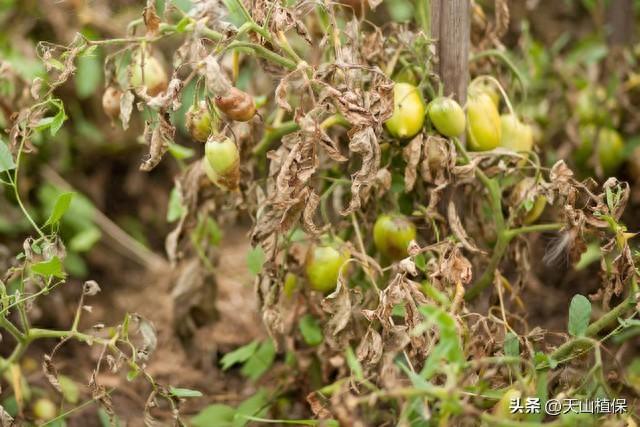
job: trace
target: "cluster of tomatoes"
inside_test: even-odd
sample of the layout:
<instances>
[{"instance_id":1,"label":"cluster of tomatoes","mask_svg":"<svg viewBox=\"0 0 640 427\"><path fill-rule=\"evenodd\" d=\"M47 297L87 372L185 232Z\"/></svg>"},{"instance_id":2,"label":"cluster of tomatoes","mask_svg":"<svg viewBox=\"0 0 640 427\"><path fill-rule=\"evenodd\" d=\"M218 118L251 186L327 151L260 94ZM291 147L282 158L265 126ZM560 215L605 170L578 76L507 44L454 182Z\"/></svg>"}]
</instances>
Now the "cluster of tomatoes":
<instances>
[{"instance_id":1,"label":"cluster of tomatoes","mask_svg":"<svg viewBox=\"0 0 640 427\"><path fill-rule=\"evenodd\" d=\"M412 138L420 133L428 119L437 132L446 137L457 138L466 132L469 149L473 151L485 151L500 147L524 154L532 150L534 142L533 130L531 126L521 121L514 113L499 114L500 98L497 91L488 84L479 81L472 83L469 89L466 111L452 98L440 96L426 104L419 87L407 82L398 82L394 84L394 111L391 117L384 125L392 137L401 140L406 140ZM311 288L325 293L331 291L335 288L340 271L350 258L350 253L345 244L335 239L331 241L326 239L322 243L311 247L307 256L305 271ZM407 217L399 213L381 214L377 219L373 228L373 240L376 248L383 258L390 261L396 261L408 256L407 249L410 243L416 236L416 227ZM526 215L525 222L533 222L538 218L547 202L542 198L535 200L534 208Z\"/></svg>"},{"instance_id":2,"label":"cluster of tomatoes","mask_svg":"<svg viewBox=\"0 0 640 427\"><path fill-rule=\"evenodd\" d=\"M202 167L209 179L221 188L227 190L234 190L238 188L239 174L239 152L235 143L220 131L221 121L219 113L222 112L228 120L247 122L256 114L256 107L253 97L247 93L234 87L230 87L226 93L217 95L211 100L209 99L193 103L188 110L185 117L186 126L192 138L199 142L205 143L205 155L202 160ZM154 56L144 49L140 49L134 53L128 69L128 83L134 90L143 92L152 97L163 93L168 88L168 76L160 61ZM102 101L104 110L109 117L114 119L120 115L122 91L114 86L109 86L104 92Z\"/></svg>"}]
</instances>

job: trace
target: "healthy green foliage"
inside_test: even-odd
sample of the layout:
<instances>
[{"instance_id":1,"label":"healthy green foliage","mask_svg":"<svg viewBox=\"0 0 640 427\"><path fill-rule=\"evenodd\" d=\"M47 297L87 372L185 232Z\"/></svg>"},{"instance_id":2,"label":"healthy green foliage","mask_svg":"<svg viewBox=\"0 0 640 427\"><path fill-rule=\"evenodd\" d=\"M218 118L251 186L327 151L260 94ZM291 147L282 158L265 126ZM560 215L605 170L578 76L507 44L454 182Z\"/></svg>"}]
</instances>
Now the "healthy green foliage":
<instances>
[{"instance_id":1,"label":"healthy green foliage","mask_svg":"<svg viewBox=\"0 0 640 427\"><path fill-rule=\"evenodd\" d=\"M592 308L589 300L582 295L578 294L572 298L569 310L568 332L574 336L581 336L585 335L588 326Z\"/></svg>"}]
</instances>

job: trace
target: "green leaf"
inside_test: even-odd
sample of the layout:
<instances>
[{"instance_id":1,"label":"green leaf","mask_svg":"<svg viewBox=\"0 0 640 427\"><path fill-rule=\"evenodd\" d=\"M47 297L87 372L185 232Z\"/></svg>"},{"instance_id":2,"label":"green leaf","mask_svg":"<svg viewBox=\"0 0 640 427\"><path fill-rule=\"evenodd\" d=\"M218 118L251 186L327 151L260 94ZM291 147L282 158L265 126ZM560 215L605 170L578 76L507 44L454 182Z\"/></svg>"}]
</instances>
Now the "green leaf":
<instances>
[{"instance_id":1,"label":"green leaf","mask_svg":"<svg viewBox=\"0 0 640 427\"><path fill-rule=\"evenodd\" d=\"M438 372L443 362L460 367L464 360L461 342L457 330L455 321L451 315L445 311L435 306L421 306L419 310L425 317L425 321L416 327L412 333L417 334L422 333L434 325L438 325L440 338L438 343L430 353L425 363L420 375L427 379L431 378L434 374Z\"/></svg>"},{"instance_id":2,"label":"green leaf","mask_svg":"<svg viewBox=\"0 0 640 427\"><path fill-rule=\"evenodd\" d=\"M204 395L200 392L201 391L184 388L178 388L170 387L170 394L173 396L181 398L200 397Z\"/></svg>"},{"instance_id":3,"label":"green leaf","mask_svg":"<svg viewBox=\"0 0 640 427\"><path fill-rule=\"evenodd\" d=\"M173 222L179 219L185 211L185 210L182 204L180 193L175 185L170 193L168 205L166 220L169 222Z\"/></svg>"},{"instance_id":4,"label":"green leaf","mask_svg":"<svg viewBox=\"0 0 640 427\"><path fill-rule=\"evenodd\" d=\"M243 375L254 381L261 377L271 366L275 358L276 353L274 344L270 338L261 343L257 349L244 365L241 371Z\"/></svg>"},{"instance_id":5,"label":"green leaf","mask_svg":"<svg viewBox=\"0 0 640 427\"><path fill-rule=\"evenodd\" d=\"M206 231L209 239L209 243L213 246L217 246L220 242L222 238L222 231L219 227L217 223L212 217L208 217L206 224Z\"/></svg>"},{"instance_id":6,"label":"green leaf","mask_svg":"<svg viewBox=\"0 0 640 427\"><path fill-rule=\"evenodd\" d=\"M64 399L68 402L72 404L76 404L79 399L79 389L78 385L70 378L66 376L62 375L58 375L58 380Z\"/></svg>"},{"instance_id":7,"label":"green leaf","mask_svg":"<svg viewBox=\"0 0 640 427\"><path fill-rule=\"evenodd\" d=\"M35 130L41 131L45 129L50 127L54 120L54 117L44 117L39 120L33 127Z\"/></svg>"},{"instance_id":8,"label":"green leaf","mask_svg":"<svg viewBox=\"0 0 640 427\"><path fill-rule=\"evenodd\" d=\"M66 192L58 195L54 203L53 208L49 217L43 226L52 225L56 225L67 211L68 210L75 193L71 192Z\"/></svg>"},{"instance_id":9,"label":"green leaf","mask_svg":"<svg viewBox=\"0 0 640 427\"><path fill-rule=\"evenodd\" d=\"M504 341L504 352L506 356L513 357L519 357L520 355L519 341L516 335L511 332L506 334Z\"/></svg>"},{"instance_id":10,"label":"green leaf","mask_svg":"<svg viewBox=\"0 0 640 427\"><path fill-rule=\"evenodd\" d=\"M426 258L423 252L414 257L414 261L417 268L421 271L426 272L426 267L427 265Z\"/></svg>"},{"instance_id":11,"label":"green leaf","mask_svg":"<svg viewBox=\"0 0 640 427\"><path fill-rule=\"evenodd\" d=\"M195 154L195 150L175 143L169 143L169 151L172 156L178 160L182 160L192 158Z\"/></svg>"},{"instance_id":12,"label":"green leaf","mask_svg":"<svg viewBox=\"0 0 640 427\"><path fill-rule=\"evenodd\" d=\"M246 13L246 11L239 0L223 0L226 7L229 12L229 17L231 21L234 25L239 26L251 19Z\"/></svg>"},{"instance_id":13,"label":"green leaf","mask_svg":"<svg viewBox=\"0 0 640 427\"><path fill-rule=\"evenodd\" d=\"M264 416L268 408L269 394L266 389L260 389L258 392L241 403L237 408L233 423L233 427L242 427L246 425L249 420L246 416L259 417Z\"/></svg>"},{"instance_id":14,"label":"green leaf","mask_svg":"<svg viewBox=\"0 0 640 427\"><path fill-rule=\"evenodd\" d=\"M350 346L346 348L346 359L349 366L352 374L354 375L357 380L362 381L364 377L363 371L362 367L355 354L352 348Z\"/></svg>"},{"instance_id":15,"label":"green leaf","mask_svg":"<svg viewBox=\"0 0 640 427\"><path fill-rule=\"evenodd\" d=\"M249 251L247 255L247 264L250 271L253 275L257 275L261 272L263 265L265 261L265 255L263 250L261 246L256 246Z\"/></svg>"},{"instance_id":16,"label":"green leaf","mask_svg":"<svg viewBox=\"0 0 640 427\"><path fill-rule=\"evenodd\" d=\"M258 346L259 341L252 341L252 342L224 355L220 362L223 370L227 370L232 366L238 363L242 363L248 360L255 352Z\"/></svg>"},{"instance_id":17,"label":"green leaf","mask_svg":"<svg viewBox=\"0 0 640 427\"><path fill-rule=\"evenodd\" d=\"M67 117L63 108L61 107L58 111L58 113L54 116L50 126L50 131L52 136L55 136L62 126Z\"/></svg>"},{"instance_id":18,"label":"green leaf","mask_svg":"<svg viewBox=\"0 0 640 427\"><path fill-rule=\"evenodd\" d=\"M31 265L31 271L36 274L47 277L55 277L63 279L65 275L62 262L56 255L50 259L46 261L42 261Z\"/></svg>"},{"instance_id":19,"label":"green leaf","mask_svg":"<svg viewBox=\"0 0 640 427\"><path fill-rule=\"evenodd\" d=\"M84 252L88 251L101 239L102 235L101 231L96 227L91 226L81 231L73 236L70 240L68 245L71 250L77 252Z\"/></svg>"},{"instance_id":20,"label":"green leaf","mask_svg":"<svg viewBox=\"0 0 640 427\"><path fill-rule=\"evenodd\" d=\"M568 332L574 336L584 336L588 327L592 309L590 301L584 295L577 294L572 299L569 310Z\"/></svg>"},{"instance_id":21,"label":"green leaf","mask_svg":"<svg viewBox=\"0 0 640 427\"><path fill-rule=\"evenodd\" d=\"M88 97L95 93L101 82L103 71L101 57L93 51L86 51L78 58L76 75L75 76L75 82L76 92L79 98L83 99Z\"/></svg>"},{"instance_id":22,"label":"green leaf","mask_svg":"<svg viewBox=\"0 0 640 427\"><path fill-rule=\"evenodd\" d=\"M2 172L10 170L15 169L15 165L13 157L8 147L4 142L5 141L0 140L0 172Z\"/></svg>"},{"instance_id":23,"label":"green leaf","mask_svg":"<svg viewBox=\"0 0 640 427\"><path fill-rule=\"evenodd\" d=\"M321 329L315 317L309 314L307 314L301 318L299 322L299 328L304 340L308 345L313 346L319 345L323 340L323 334Z\"/></svg>"},{"instance_id":24,"label":"green leaf","mask_svg":"<svg viewBox=\"0 0 640 427\"><path fill-rule=\"evenodd\" d=\"M102 427L121 427L122 425L118 417L114 414L110 416L104 408L100 407L98 410L98 417Z\"/></svg>"},{"instance_id":25,"label":"green leaf","mask_svg":"<svg viewBox=\"0 0 640 427\"><path fill-rule=\"evenodd\" d=\"M233 422L236 411L235 409L227 405L219 404L214 404L206 407L191 419L191 425L194 427L208 427L212 426L227 427L233 426Z\"/></svg>"}]
</instances>

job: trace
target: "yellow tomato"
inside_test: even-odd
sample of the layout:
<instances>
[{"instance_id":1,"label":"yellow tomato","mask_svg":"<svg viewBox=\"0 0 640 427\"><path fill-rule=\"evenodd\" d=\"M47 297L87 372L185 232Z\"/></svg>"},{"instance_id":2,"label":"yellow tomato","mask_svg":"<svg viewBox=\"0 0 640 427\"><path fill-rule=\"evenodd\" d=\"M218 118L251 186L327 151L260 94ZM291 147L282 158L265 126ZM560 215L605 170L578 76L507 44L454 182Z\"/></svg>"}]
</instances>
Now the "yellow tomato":
<instances>
[{"instance_id":1,"label":"yellow tomato","mask_svg":"<svg viewBox=\"0 0 640 427\"><path fill-rule=\"evenodd\" d=\"M490 96L483 92L474 91L469 94L469 98L467 104L467 127L468 145L471 150L476 151L485 151L494 149L500 144L501 136L501 125L499 113L495 105Z\"/></svg>"},{"instance_id":2,"label":"yellow tomato","mask_svg":"<svg viewBox=\"0 0 640 427\"><path fill-rule=\"evenodd\" d=\"M425 105L422 97L417 87L408 83L395 83L394 88L394 111L391 118L384 123L390 134L396 138L403 139L407 139L412 137L419 133L424 124L425 114Z\"/></svg>"}]
</instances>

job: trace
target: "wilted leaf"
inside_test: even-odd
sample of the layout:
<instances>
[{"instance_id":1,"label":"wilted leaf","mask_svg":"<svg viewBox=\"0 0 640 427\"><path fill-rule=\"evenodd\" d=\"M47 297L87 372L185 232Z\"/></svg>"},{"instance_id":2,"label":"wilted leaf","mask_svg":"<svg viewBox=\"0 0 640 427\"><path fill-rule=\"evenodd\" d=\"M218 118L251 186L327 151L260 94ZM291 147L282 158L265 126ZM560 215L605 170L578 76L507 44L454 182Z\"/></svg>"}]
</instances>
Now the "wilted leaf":
<instances>
[{"instance_id":1,"label":"wilted leaf","mask_svg":"<svg viewBox=\"0 0 640 427\"><path fill-rule=\"evenodd\" d=\"M30 268L33 273L43 276L48 277L55 277L63 279L65 275L62 262L56 255L50 259L33 264L32 264Z\"/></svg>"}]
</instances>

